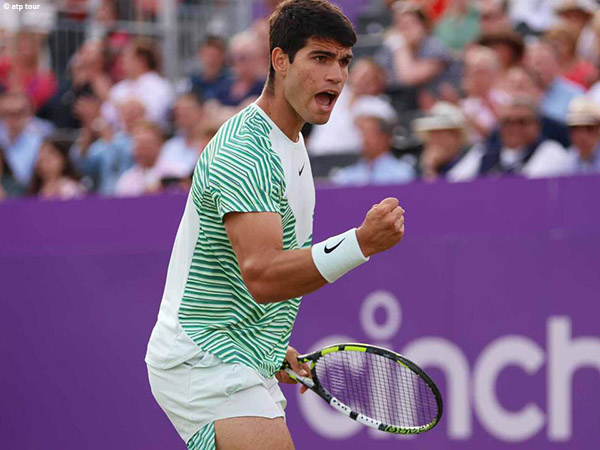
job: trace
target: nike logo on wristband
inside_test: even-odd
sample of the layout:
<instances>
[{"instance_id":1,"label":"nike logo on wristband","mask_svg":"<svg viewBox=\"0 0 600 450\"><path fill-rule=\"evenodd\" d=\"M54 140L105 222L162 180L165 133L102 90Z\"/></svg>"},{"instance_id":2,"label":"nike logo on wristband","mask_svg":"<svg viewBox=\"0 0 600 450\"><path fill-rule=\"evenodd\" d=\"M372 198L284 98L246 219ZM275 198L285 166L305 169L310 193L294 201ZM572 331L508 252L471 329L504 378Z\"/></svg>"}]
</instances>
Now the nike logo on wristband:
<instances>
[{"instance_id":1,"label":"nike logo on wristband","mask_svg":"<svg viewBox=\"0 0 600 450\"><path fill-rule=\"evenodd\" d=\"M330 248L327 247L327 244L324 248L325 253L328 254L335 250L335 249L341 245L341 243L346 239L344 238L334 246Z\"/></svg>"},{"instance_id":2,"label":"nike logo on wristband","mask_svg":"<svg viewBox=\"0 0 600 450\"><path fill-rule=\"evenodd\" d=\"M301 176L303 172L305 166L305 162L301 168L300 168L298 172L299 174L299 176Z\"/></svg>"}]
</instances>

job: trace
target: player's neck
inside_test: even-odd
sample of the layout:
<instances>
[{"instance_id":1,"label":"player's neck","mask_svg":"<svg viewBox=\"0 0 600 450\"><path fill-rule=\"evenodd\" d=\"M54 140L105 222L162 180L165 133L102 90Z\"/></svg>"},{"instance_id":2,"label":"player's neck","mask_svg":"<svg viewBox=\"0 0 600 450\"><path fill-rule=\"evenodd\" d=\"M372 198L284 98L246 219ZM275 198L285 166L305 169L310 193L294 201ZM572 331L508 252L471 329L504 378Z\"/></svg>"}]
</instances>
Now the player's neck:
<instances>
[{"instance_id":1,"label":"player's neck","mask_svg":"<svg viewBox=\"0 0 600 450\"><path fill-rule=\"evenodd\" d=\"M305 122L301 118L287 101L283 92L271 91L265 89L257 101L257 105L266 113L282 132L292 141L297 142L299 138L299 134Z\"/></svg>"}]
</instances>

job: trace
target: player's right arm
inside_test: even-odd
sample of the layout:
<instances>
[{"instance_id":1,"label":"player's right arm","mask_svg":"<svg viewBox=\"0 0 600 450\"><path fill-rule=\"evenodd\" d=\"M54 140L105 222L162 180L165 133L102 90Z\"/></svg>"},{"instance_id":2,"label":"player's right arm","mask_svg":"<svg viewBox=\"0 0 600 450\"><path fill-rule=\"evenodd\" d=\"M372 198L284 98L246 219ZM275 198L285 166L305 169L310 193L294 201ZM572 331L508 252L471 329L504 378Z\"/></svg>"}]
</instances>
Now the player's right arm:
<instances>
[{"instance_id":1,"label":"player's right arm","mask_svg":"<svg viewBox=\"0 0 600 450\"><path fill-rule=\"evenodd\" d=\"M270 212L238 213L225 214L224 220L227 233L237 258L243 280L250 293L258 303L268 303L281 301L301 296L314 291L325 285L327 281L317 266L312 249L283 250L283 232L279 214ZM356 231L356 236L362 255L367 258L374 254L384 251L401 241L404 233L404 211L398 204L398 199L388 198L370 209L361 225Z\"/></svg>"}]
</instances>

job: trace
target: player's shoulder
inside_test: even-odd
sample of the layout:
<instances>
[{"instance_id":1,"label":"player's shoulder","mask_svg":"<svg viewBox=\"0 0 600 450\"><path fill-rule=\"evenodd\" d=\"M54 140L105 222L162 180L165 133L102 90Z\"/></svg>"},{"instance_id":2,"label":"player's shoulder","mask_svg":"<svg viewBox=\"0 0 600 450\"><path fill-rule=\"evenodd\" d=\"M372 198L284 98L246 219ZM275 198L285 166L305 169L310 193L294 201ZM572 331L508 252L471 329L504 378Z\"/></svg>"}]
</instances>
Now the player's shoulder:
<instances>
[{"instance_id":1,"label":"player's shoulder","mask_svg":"<svg viewBox=\"0 0 600 450\"><path fill-rule=\"evenodd\" d=\"M274 150L270 135L272 130L272 125L266 120L257 106L251 104L224 123L209 144L201 156L201 163L207 171L212 172L223 167L255 165L265 168L269 166L277 165L278 156Z\"/></svg>"},{"instance_id":2,"label":"player's shoulder","mask_svg":"<svg viewBox=\"0 0 600 450\"><path fill-rule=\"evenodd\" d=\"M252 103L230 119L222 126L217 134L215 141L217 152L227 152L243 150L258 152L268 151L272 148L272 144L270 140L271 125L264 118L256 106Z\"/></svg>"}]
</instances>

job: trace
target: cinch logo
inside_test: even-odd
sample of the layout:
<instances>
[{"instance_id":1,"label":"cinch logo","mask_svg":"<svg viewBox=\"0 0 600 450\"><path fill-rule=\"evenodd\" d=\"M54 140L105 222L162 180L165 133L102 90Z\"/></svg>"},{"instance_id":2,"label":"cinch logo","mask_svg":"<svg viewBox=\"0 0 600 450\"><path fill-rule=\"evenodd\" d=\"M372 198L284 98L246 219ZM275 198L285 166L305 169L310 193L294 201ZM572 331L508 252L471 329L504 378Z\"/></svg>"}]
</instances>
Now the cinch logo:
<instances>
[{"instance_id":1,"label":"cinch logo","mask_svg":"<svg viewBox=\"0 0 600 450\"><path fill-rule=\"evenodd\" d=\"M398 351L423 367L441 369L445 378L445 409L443 422L438 427L446 427L448 438L455 440L469 440L473 433L473 415L489 434L502 441L511 442L523 442L537 435L546 426L547 440L553 442L570 441L572 434L572 379L578 369L590 367L600 371L600 336L572 337L571 320L568 316L553 316L546 319L546 350L531 338L520 335L507 335L499 337L484 347L471 368L463 350L447 338L428 336L410 342ZM399 300L390 292L376 291L365 297L360 310L361 328L374 344L392 348L388 341L397 334L402 322L402 311ZM503 407L496 394L496 383L503 370L515 366L531 376L544 369L544 364L547 381L547 411L543 411L532 399L524 399L525 404L516 412ZM348 439L363 430L363 425L350 420L334 411L317 396L304 395L298 398L299 407L305 420L315 432L324 437L332 439ZM361 341L350 336L330 335L321 339L313 345L311 351L333 343ZM394 437L372 430L367 430L373 439L389 439ZM375 321L375 312L379 309L385 310L386 319L382 324ZM411 437L398 436L404 440Z\"/></svg>"}]
</instances>

